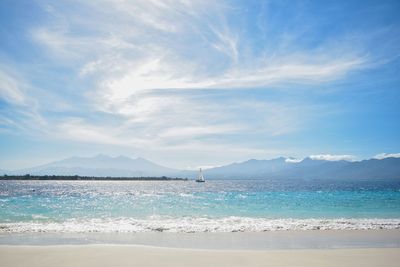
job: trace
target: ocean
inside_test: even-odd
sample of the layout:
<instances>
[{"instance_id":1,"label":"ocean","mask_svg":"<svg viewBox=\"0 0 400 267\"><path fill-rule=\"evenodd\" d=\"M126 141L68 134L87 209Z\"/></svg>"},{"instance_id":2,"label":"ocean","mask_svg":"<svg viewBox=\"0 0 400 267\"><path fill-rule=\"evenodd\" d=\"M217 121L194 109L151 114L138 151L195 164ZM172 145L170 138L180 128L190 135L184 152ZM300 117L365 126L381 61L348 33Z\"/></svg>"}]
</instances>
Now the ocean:
<instances>
[{"instance_id":1,"label":"ocean","mask_svg":"<svg viewBox=\"0 0 400 267\"><path fill-rule=\"evenodd\" d=\"M198 182L190 181L0 181L0 233L118 233L165 232L191 233L204 232L255 232L287 230L400 229L400 181L373 182L363 181L353 182L318 180L308 181L236 180Z\"/></svg>"}]
</instances>

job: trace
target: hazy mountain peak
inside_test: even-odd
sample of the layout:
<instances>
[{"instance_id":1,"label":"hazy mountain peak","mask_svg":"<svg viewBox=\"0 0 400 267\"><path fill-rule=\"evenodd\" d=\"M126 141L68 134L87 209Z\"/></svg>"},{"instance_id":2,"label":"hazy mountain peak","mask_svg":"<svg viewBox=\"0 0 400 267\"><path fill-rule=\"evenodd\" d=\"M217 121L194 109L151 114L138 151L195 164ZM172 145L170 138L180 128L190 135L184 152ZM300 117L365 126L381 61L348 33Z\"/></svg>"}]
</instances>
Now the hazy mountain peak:
<instances>
[{"instance_id":1,"label":"hazy mountain peak","mask_svg":"<svg viewBox=\"0 0 400 267\"><path fill-rule=\"evenodd\" d=\"M249 159L249 160L242 162L245 163L255 163L260 161L262 160L254 159Z\"/></svg>"},{"instance_id":2,"label":"hazy mountain peak","mask_svg":"<svg viewBox=\"0 0 400 267\"><path fill-rule=\"evenodd\" d=\"M307 157L300 161L288 160L292 158L279 157L274 159L266 160L251 159L246 161L213 168L205 170L206 179L247 179L251 178L264 179L344 179L348 180L355 179L400 179L400 158L393 157L389 157L382 159L373 159L358 161L333 160L315 159ZM116 157L112 157L102 154L91 157L72 157L62 160L53 162L33 168L7 173L13 174L69 175L126 177L139 176L162 176L185 177L195 177L198 171L181 171L172 169L159 165L141 157L133 159L122 155Z\"/></svg>"},{"instance_id":3,"label":"hazy mountain peak","mask_svg":"<svg viewBox=\"0 0 400 267\"><path fill-rule=\"evenodd\" d=\"M246 161L242 162L243 163L252 163L269 162L285 162L286 160L286 158L284 157L276 157L278 158L266 159L250 159ZM240 164L239 162L238 164Z\"/></svg>"},{"instance_id":4,"label":"hazy mountain peak","mask_svg":"<svg viewBox=\"0 0 400 267\"><path fill-rule=\"evenodd\" d=\"M122 155L120 155L115 158L119 159L130 159L132 158Z\"/></svg>"},{"instance_id":5,"label":"hazy mountain peak","mask_svg":"<svg viewBox=\"0 0 400 267\"><path fill-rule=\"evenodd\" d=\"M270 159L274 161L278 161L285 162L287 158L282 156L276 158Z\"/></svg>"},{"instance_id":6,"label":"hazy mountain peak","mask_svg":"<svg viewBox=\"0 0 400 267\"><path fill-rule=\"evenodd\" d=\"M116 157L112 157L104 154L99 154L92 157L72 157L62 160L53 162L33 168L18 171L15 173L26 174L24 173L50 175L72 175L95 176L120 176L124 177L141 176L159 176L176 175L179 171L162 166L143 158L138 158L134 159L121 155Z\"/></svg>"},{"instance_id":7,"label":"hazy mountain peak","mask_svg":"<svg viewBox=\"0 0 400 267\"><path fill-rule=\"evenodd\" d=\"M139 161L143 161L148 162L150 161L142 157L138 157L136 158L135 159L135 160Z\"/></svg>"}]
</instances>

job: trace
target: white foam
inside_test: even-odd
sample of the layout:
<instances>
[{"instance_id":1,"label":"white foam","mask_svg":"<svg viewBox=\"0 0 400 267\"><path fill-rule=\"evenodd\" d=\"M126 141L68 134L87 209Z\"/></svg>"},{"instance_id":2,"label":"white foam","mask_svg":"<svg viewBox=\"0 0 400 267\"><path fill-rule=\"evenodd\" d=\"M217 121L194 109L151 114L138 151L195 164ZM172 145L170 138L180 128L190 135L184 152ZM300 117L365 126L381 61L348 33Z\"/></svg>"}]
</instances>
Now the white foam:
<instances>
[{"instance_id":1,"label":"white foam","mask_svg":"<svg viewBox=\"0 0 400 267\"><path fill-rule=\"evenodd\" d=\"M88 219L84 220L72 219L62 222L28 222L6 223L0 223L0 233L26 233L33 232L70 233L85 233L90 232L111 233L115 232L126 233L149 232L167 232L184 233L207 232L257 232L287 230L356 230L379 229L400 229L400 219L303 219L274 219L239 217L230 217L215 219L196 217L171 218L169 217L152 217L147 219L120 218L106 219Z\"/></svg>"}]
</instances>

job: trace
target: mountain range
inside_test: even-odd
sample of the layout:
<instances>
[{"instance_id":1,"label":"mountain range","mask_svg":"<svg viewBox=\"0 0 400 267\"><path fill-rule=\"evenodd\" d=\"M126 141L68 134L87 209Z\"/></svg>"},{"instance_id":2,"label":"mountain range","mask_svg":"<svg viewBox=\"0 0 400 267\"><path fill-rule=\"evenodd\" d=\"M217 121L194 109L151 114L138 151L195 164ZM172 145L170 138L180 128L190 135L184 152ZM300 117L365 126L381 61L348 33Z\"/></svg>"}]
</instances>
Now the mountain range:
<instances>
[{"instance_id":1,"label":"mountain range","mask_svg":"<svg viewBox=\"0 0 400 267\"><path fill-rule=\"evenodd\" d=\"M269 160L259 160L253 159L246 161L208 169L204 171L204 176L208 179L336 179L360 180L381 179L392 179L400 180L400 158L389 157L382 159L371 159L359 161L351 161L341 160L335 161L307 158L300 161L296 161L289 158L281 157ZM101 154L93 157L73 157L39 166L31 168L12 171L2 171L2 173L12 175L21 175L25 174L38 175L71 175L109 177L147 177L154 176L158 177L162 176L186 178L193 178L197 176L197 171L187 170L181 170L165 167L143 158L137 158L133 159L125 156L112 157Z\"/></svg>"},{"instance_id":2,"label":"mountain range","mask_svg":"<svg viewBox=\"0 0 400 267\"><path fill-rule=\"evenodd\" d=\"M93 157L71 157L63 160L57 161L31 168L14 171L7 173L22 175L20 174L43 175L78 175L82 176L115 177L131 177L170 176L180 172L179 171L162 166L140 157L135 159L123 156L113 157L101 154Z\"/></svg>"},{"instance_id":3,"label":"mountain range","mask_svg":"<svg viewBox=\"0 0 400 267\"><path fill-rule=\"evenodd\" d=\"M359 180L382 179L400 179L400 158L372 159L352 162L343 160L336 161L320 160L306 158L298 162L291 161L282 157L270 160L256 160L254 159L239 163L234 163L229 165L211 169L206 171L207 176L211 178L230 179L250 178L257 179L261 179L265 178L272 179L339 179Z\"/></svg>"}]
</instances>

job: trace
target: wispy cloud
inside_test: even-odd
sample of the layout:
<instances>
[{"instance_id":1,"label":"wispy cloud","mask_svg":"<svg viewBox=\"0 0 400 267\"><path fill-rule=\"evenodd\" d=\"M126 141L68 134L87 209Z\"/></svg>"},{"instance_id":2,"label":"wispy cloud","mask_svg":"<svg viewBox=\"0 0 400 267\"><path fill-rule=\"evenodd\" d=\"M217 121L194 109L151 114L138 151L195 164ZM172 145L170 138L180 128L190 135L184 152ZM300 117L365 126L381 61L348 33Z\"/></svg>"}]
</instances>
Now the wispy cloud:
<instances>
[{"instance_id":1,"label":"wispy cloud","mask_svg":"<svg viewBox=\"0 0 400 267\"><path fill-rule=\"evenodd\" d=\"M232 10L228 4L178 1L169 2L147 1L124 2L116 1L103 1L101 5L81 2L79 13L75 10L60 12L60 4L49 3L54 26L46 26L32 30L34 40L49 48L52 55L68 64L75 64L80 70L78 74L81 80L91 83L91 89L85 92L89 106L96 112L103 112L124 118L123 124L135 129L135 137L146 131L147 138L169 139L172 144L178 138L194 139L214 135L233 134L246 131L261 132L274 136L290 133L300 129L305 120L300 115L307 110L296 105L292 108L287 104L257 101L257 103L231 103L236 108L227 108L223 102L208 97L205 101L191 98L188 94L178 94L187 90L214 89L230 90L288 86L294 83L317 85L342 78L351 72L362 68L368 59L359 55L358 51L348 51L339 55L328 44L329 50L321 47L316 50L287 50L279 58L270 51L252 52L252 47L237 27L226 22ZM242 111L246 104L249 108L246 112L253 123L249 123L247 117L236 121L232 118ZM161 90L175 90L175 95L162 94ZM94 136L93 140L100 140L102 135ZM105 137L101 138L112 143L113 139ZM250 116L256 116L259 121L252 120Z\"/></svg>"},{"instance_id":2,"label":"wispy cloud","mask_svg":"<svg viewBox=\"0 0 400 267\"><path fill-rule=\"evenodd\" d=\"M283 103L279 101L251 100L232 101L209 97L197 97L202 94L185 93L187 90L220 89L226 90L289 86L293 83L315 85L339 79L356 70L363 68L368 59L359 55L358 51L338 49L340 55L328 44L326 49L301 50L293 48L286 43L282 55L278 56L268 49L256 52L239 27L228 22L229 17L236 11L227 4L198 1L174 1L170 2L148 1L123 2L119 1L102 1L102 5L81 2L79 11L66 9L61 12L64 3L48 3L47 8L52 17L52 23L32 30L32 38L49 49L51 55L67 65L73 64L79 69L78 78L90 84L90 89L85 92L88 107L94 112L106 113L117 118L118 126L102 121L102 125L96 125L87 118L68 118L53 122L59 126L59 136L92 142L115 144L128 144L135 146L155 144L161 147L168 147L198 143L204 147L215 146L215 138L225 136L227 144L231 136L263 133L269 136L278 136L298 131L311 117L314 110L305 104ZM277 52L283 49L275 48Z\"/></svg>"},{"instance_id":3,"label":"wispy cloud","mask_svg":"<svg viewBox=\"0 0 400 267\"><path fill-rule=\"evenodd\" d=\"M81 59L75 59L82 64L80 74L85 75L101 71L101 77L97 81L97 85L116 97L126 96L141 90L158 89L253 88L294 83L322 83L340 78L352 71L362 68L369 59L359 55L359 51L347 49L345 54L342 49L333 49L331 44L311 50L301 50L288 47L280 57L267 50L256 53L245 52L252 49L251 45L236 27L227 25L225 17L229 11L225 6L199 3L175 2L164 4L153 1L140 1L130 2L104 1L103 5L82 4L83 10L90 8L95 10L94 17L83 18L81 14L55 13L55 24L63 26L36 29L32 32L35 39L60 55L75 55ZM218 72L208 72L204 67L205 62L208 66L215 64L220 67ZM104 16L113 15L117 20L100 20L98 13ZM119 69L119 75L115 75L115 69ZM84 31L92 34L82 34L82 26ZM209 15L204 14L206 8ZM89 23L95 20L96 24ZM279 47L273 49L280 51Z\"/></svg>"},{"instance_id":4,"label":"wispy cloud","mask_svg":"<svg viewBox=\"0 0 400 267\"><path fill-rule=\"evenodd\" d=\"M162 147L183 145L194 141L202 143L204 147L215 146L215 139L219 137L226 137L218 142L229 142L232 137L239 137L250 132L254 134L280 135L297 131L300 125L299 118L307 113L312 113L312 108L293 105L286 106L281 103L267 103L263 101L241 101L225 99L209 103L207 98L199 94L185 95L170 93L162 95L157 94L143 94L125 101L129 103L110 107L104 106L102 112L108 113L114 118L109 120L103 119L98 126L88 119L74 118L60 121L59 126L60 137L64 135L79 140L107 144L134 145L158 146Z\"/></svg>"},{"instance_id":5,"label":"wispy cloud","mask_svg":"<svg viewBox=\"0 0 400 267\"><path fill-rule=\"evenodd\" d=\"M31 131L39 131L46 126L46 121L38 110L38 104L35 98L28 93L33 89L32 88L17 71L16 71L4 66L0 66L0 104L2 100L6 104L0 105L0 131L5 131L12 134L25 133Z\"/></svg>"},{"instance_id":6,"label":"wispy cloud","mask_svg":"<svg viewBox=\"0 0 400 267\"><path fill-rule=\"evenodd\" d=\"M25 105L27 100L25 94L22 89L26 87L26 85L22 83L20 78L16 77L15 74L10 73L5 71L4 69L0 67L0 98L7 102L11 104L20 105Z\"/></svg>"}]
</instances>

